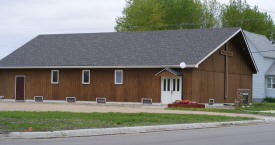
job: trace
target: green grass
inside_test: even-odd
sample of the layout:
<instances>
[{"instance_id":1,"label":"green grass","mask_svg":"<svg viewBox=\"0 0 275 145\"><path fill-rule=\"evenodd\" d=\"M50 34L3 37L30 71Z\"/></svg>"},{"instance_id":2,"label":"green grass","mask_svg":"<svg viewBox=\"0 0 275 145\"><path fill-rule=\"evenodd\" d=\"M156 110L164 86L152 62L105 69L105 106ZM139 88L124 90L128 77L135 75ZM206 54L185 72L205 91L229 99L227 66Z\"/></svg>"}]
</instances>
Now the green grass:
<instances>
[{"instance_id":1,"label":"green grass","mask_svg":"<svg viewBox=\"0 0 275 145\"><path fill-rule=\"evenodd\" d=\"M264 98L263 102L275 103L275 98L267 97L265 98Z\"/></svg>"},{"instance_id":2,"label":"green grass","mask_svg":"<svg viewBox=\"0 0 275 145\"><path fill-rule=\"evenodd\" d=\"M236 121L243 120L250 120L254 118L238 117L216 116L203 115L171 114L160 114L138 113L81 113L59 112L16 112L2 111L0 114L0 128L3 132L20 131L27 131L28 127L32 127L34 131L47 131L62 130L73 129L96 128L118 127L127 126L139 126L150 125L173 124L189 123L208 122Z\"/></svg>"},{"instance_id":3,"label":"green grass","mask_svg":"<svg viewBox=\"0 0 275 145\"><path fill-rule=\"evenodd\" d=\"M254 111L262 111L271 110L275 110L275 103L253 103L253 105L249 107L241 108L241 107L233 109L224 109L206 108L170 108L168 109L175 110L184 110L199 111L214 112L231 113L236 113L251 114L255 114L269 116L275 116L275 114L274 113L270 113L256 112Z\"/></svg>"},{"instance_id":4,"label":"green grass","mask_svg":"<svg viewBox=\"0 0 275 145\"><path fill-rule=\"evenodd\" d=\"M254 104L250 107L248 108L244 108L251 111L262 111L271 110L275 110L275 103L252 103Z\"/></svg>"}]
</instances>

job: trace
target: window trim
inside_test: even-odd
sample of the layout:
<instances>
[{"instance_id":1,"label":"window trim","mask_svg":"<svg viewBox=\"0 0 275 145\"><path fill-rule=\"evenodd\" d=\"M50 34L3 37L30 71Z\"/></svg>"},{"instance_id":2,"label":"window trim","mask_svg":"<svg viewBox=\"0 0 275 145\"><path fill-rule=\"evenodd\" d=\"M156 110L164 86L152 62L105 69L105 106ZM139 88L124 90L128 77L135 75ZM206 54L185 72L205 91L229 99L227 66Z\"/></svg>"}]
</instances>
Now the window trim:
<instances>
[{"instance_id":1,"label":"window trim","mask_svg":"<svg viewBox=\"0 0 275 145\"><path fill-rule=\"evenodd\" d=\"M115 70L114 77L114 84L123 84L123 70ZM121 72L121 82L116 82L117 78L116 80L116 74L117 72Z\"/></svg>"},{"instance_id":2,"label":"window trim","mask_svg":"<svg viewBox=\"0 0 275 145\"><path fill-rule=\"evenodd\" d=\"M275 80L275 76L268 76L266 79L266 85L267 89L275 89L273 86L274 84L275 86L275 82L272 81ZM271 79L271 87L268 86L268 79Z\"/></svg>"},{"instance_id":3,"label":"window trim","mask_svg":"<svg viewBox=\"0 0 275 145\"><path fill-rule=\"evenodd\" d=\"M59 70L51 70L51 84L59 84ZM57 82L53 82L53 72L57 72Z\"/></svg>"},{"instance_id":4,"label":"window trim","mask_svg":"<svg viewBox=\"0 0 275 145\"><path fill-rule=\"evenodd\" d=\"M171 78L167 78L167 91L171 91Z\"/></svg>"},{"instance_id":5,"label":"window trim","mask_svg":"<svg viewBox=\"0 0 275 145\"><path fill-rule=\"evenodd\" d=\"M90 70L82 70L82 84L90 84L91 80L91 75ZM89 73L89 75L88 82L84 82L84 72L85 72L88 71Z\"/></svg>"},{"instance_id":6,"label":"window trim","mask_svg":"<svg viewBox=\"0 0 275 145\"><path fill-rule=\"evenodd\" d=\"M163 80L163 91L166 91L167 89L167 85L166 87L167 83L167 79L165 77Z\"/></svg>"},{"instance_id":7,"label":"window trim","mask_svg":"<svg viewBox=\"0 0 275 145\"><path fill-rule=\"evenodd\" d=\"M178 93L180 90L181 80L178 78L176 79L177 83L177 88L176 89Z\"/></svg>"},{"instance_id":8,"label":"window trim","mask_svg":"<svg viewBox=\"0 0 275 145\"><path fill-rule=\"evenodd\" d=\"M172 91L176 91L177 82L175 81L178 79L174 78L173 77L173 82L172 80L173 84Z\"/></svg>"}]
</instances>

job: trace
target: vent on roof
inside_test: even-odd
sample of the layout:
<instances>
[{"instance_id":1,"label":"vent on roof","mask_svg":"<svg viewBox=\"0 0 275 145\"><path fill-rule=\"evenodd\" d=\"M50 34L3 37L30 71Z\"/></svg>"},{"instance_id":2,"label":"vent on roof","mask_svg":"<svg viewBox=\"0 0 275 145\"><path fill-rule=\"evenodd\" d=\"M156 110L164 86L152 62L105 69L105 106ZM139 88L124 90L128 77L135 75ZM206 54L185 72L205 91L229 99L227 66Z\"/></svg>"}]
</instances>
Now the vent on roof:
<instances>
[{"instance_id":1,"label":"vent on roof","mask_svg":"<svg viewBox=\"0 0 275 145\"><path fill-rule=\"evenodd\" d=\"M152 104L152 98L142 98L142 103L145 104Z\"/></svg>"},{"instance_id":2,"label":"vent on roof","mask_svg":"<svg viewBox=\"0 0 275 145\"><path fill-rule=\"evenodd\" d=\"M209 99L209 105L214 105L215 101L215 99Z\"/></svg>"},{"instance_id":3,"label":"vent on roof","mask_svg":"<svg viewBox=\"0 0 275 145\"><path fill-rule=\"evenodd\" d=\"M66 97L66 101L69 103L75 103L76 101L76 97Z\"/></svg>"},{"instance_id":4,"label":"vent on roof","mask_svg":"<svg viewBox=\"0 0 275 145\"><path fill-rule=\"evenodd\" d=\"M106 103L106 98L96 98L96 102L99 103Z\"/></svg>"},{"instance_id":5,"label":"vent on roof","mask_svg":"<svg viewBox=\"0 0 275 145\"><path fill-rule=\"evenodd\" d=\"M35 103L36 102L43 102L43 96L34 96Z\"/></svg>"}]
</instances>

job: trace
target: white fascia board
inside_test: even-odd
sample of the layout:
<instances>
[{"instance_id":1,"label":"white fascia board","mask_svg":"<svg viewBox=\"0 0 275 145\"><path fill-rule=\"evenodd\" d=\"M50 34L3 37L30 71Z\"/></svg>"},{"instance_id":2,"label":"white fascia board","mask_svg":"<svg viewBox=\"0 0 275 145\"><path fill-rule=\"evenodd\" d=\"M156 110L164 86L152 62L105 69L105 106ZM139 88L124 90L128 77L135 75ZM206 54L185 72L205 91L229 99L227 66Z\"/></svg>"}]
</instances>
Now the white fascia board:
<instances>
[{"instance_id":1,"label":"white fascia board","mask_svg":"<svg viewBox=\"0 0 275 145\"><path fill-rule=\"evenodd\" d=\"M249 46L246 38L244 33L242 29L241 28L241 32L244 39L249 52L250 58L252 59L255 69L256 67L256 72L258 72L258 68L256 64L252 54Z\"/></svg>"},{"instance_id":2,"label":"white fascia board","mask_svg":"<svg viewBox=\"0 0 275 145\"><path fill-rule=\"evenodd\" d=\"M178 75L170 71L165 68L162 69L162 70L155 74L155 76L156 76L166 70L167 71L177 76Z\"/></svg>"},{"instance_id":3,"label":"white fascia board","mask_svg":"<svg viewBox=\"0 0 275 145\"><path fill-rule=\"evenodd\" d=\"M214 53L220 48L224 45L231 39L235 36L240 32L242 32L242 29L241 28L238 30L232 35L217 47L212 51L205 57L198 62L195 66L195 68L198 68L200 64L204 61Z\"/></svg>"},{"instance_id":4,"label":"white fascia board","mask_svg":"<svg viewBox=\"0 0 275 145\"><path fill-rule=\"evenodd\" d=\"M77 69L77 68L81 69L85 69L100 68L167 68L165 67L172 68L180 68L180 65L154 65L140 66L136 65L138 66L0 66L0 69L60 69L73 68ZM193 68L196 66L194 65L187 65L187 68Z\"/></svg>"},{"instance_id":5,"label":"white fascia board","mask_svg":"<svg viewBox=\"0 0 275 145\"><path fill-rule=\"evenodd\" d=\"M242 29L241 28L237 31L231 36L222 43L215 49L208 54L208 55L198 62L195 66L195 68L198 68L200 64L214 53L221 47L224 45L235 36L236 36L240 31L244 39L249 52L249 54L253 62L254 66L255 67L257 72L258 72L258 68L253 57L250 49L246 38Z\"/></svg>"},{"instance_id":6,"label":"white fascia board","mask_svg":"<svg viewBox=\"0 0 275 145\"><path fill-rule=\"evenodd\" d=\"M63 68L88 68L86 69L91 68L162 68L169 67L180 68L180 66L178 65L155 65L149 66L149 65L147 66L5 66L1 67L0 65L0 69L46 69Z\"/></svg>"}]
</instances>

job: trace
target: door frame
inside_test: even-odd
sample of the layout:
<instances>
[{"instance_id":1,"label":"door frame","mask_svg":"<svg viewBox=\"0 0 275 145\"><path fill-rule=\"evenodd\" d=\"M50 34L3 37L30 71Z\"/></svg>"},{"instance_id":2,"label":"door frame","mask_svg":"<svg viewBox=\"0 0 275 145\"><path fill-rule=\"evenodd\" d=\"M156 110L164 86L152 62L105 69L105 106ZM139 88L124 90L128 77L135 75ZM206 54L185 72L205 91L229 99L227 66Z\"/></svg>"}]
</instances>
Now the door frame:
<instances>
[{"instance_id":1,"label":"door frame","mask_svg":"<svg viewBox=\"0 0 275 145\"><path fill-rule=\"evenodd\" d=\"M183 77L181 76L161 76L161 84L160 82L161 87L160 85L161 89L160 87L161 93L161 104L166 104L166 102L163 102L163 98L162 100L163 96L162 97L163 89L163 80L165 77L165 79L169 78L171 80L176 79L180 79L180 82L179 89L181 100L182 98L183 93L182 95L183 90L182 92L183 86ZM170 82L170 92L173 88L171 85L172 85L172 82ZM167 86L167 83L166 84ZM167 90L167 87L166 88Z\"/></svg>"},{"instance_id":2,"label":"door frame","mask_svg":"<svg viewBox=\"0 0 275 145\"><path fill-rule=\"evenodd\" d=\"M25 101L25 97L26 89L25 91L26 87L25 84L26 86L26 76L24 75L15 75L15 96L14 94L15 98L14 97L15 101ZM17 81L18 76L19 77L23 77L24 79L24 100L16 100L17 97L16 94L17 96L16 91L17 87L16 89Z\"/></svg>"}]
</instances>

